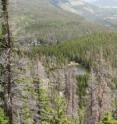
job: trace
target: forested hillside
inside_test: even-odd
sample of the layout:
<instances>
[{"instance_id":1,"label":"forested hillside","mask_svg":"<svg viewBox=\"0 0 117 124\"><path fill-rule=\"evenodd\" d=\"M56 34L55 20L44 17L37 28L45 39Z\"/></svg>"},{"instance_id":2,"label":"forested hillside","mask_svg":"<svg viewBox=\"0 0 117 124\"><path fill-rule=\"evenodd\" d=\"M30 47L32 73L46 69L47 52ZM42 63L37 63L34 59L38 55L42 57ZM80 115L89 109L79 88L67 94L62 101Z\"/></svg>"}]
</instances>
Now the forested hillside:
<instances>
[{"instance_id":1,"label":"forested hillside","mask_svg":"<svg viewBox=\"0 0 117 124\"><path fill-rule=\"evenodd\" d=\"M51 0L42 0L44 1L38 0L29 0L31 1L23 0L19 0L21 1L15 0L10 0L9 11L11 12L9 13L11 18L9 19L13 34L16 39L22 40L23 44L24 44L24 41L23 40L25 40L29 43L33 42L33 39L35 39L35 42L40 43L46 42L46 43L50 42L54 43L63 41L75 39L81 36L93 33L94 32L96 32L100 30L102 31L105 30L110 30L106 28L100 25L101 24L95 25L96 24L85 20L83 17L74 15L73 13L69 13L56 6L52 4Z\"/></svg>"},{"instance_id":2,"label":"forested hillside","mask_svg":"<svg viewBox=\"0 0 117 124\"><path fill-rule=\"evenodd\" d=\"M91 22L83 17L73 13L65 11L57 6L53 5L52 0L1 0L0 3L0 124L117 124L117 52L117 34L116 27L113 29L96 22Z\"/></svg>"}]
</instances>

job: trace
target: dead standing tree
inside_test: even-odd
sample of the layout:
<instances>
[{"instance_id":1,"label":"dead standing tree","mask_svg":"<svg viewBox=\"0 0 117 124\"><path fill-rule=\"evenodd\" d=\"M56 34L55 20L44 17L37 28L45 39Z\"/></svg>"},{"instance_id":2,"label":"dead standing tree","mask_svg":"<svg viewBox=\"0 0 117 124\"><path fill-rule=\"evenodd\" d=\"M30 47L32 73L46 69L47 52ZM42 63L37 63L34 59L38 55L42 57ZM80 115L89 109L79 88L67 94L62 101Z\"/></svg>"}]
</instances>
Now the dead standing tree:
<instances>
[{"instance_id":1,"label":"dead standing tree","mask_svg":"<svg viewBox=\"0 0 117 124\"><path fill-rule=\"evenodd\" d=\"M9 124L13 124L12 117L12 95L11 93L12 77L11 73L12 75L11 68L11 59L12 49L12 45L11 34L9 24L9 19L8 6L8 2L10 1L6 0L1 0L2 12L2 20L3 18L2 25L2 34L3 38L2 39L2 44L4 45L1 45L5 48L3 49L4 61L3 65L4 67L4 75L3 73L4 77L4 103L5 111L7 115L9 118Z\"/></svg>"}]
</instances>

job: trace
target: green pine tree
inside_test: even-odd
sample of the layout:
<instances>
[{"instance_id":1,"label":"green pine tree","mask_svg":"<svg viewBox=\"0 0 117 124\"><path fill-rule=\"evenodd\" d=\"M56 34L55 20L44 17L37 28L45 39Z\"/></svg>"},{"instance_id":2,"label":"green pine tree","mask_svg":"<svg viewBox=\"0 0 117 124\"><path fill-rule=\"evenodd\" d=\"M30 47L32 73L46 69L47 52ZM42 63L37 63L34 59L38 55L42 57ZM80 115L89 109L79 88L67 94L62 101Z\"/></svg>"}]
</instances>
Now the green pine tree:
<instances>
[{"instance_id":1,"label":"green pine tree","mask_svg":"<svg viewBox=\"0 0 117 124\"><path fill-rule=\"evenodd\" d=\"M0 108L0 124L8 124L7 118L6 117L2 108Z\"/></svg>"},{"instance_id":2,"label":"green pine tree","mask_svg":"<svg viewBox=\"0 0 117 124\"><path fill-rule=\"evenodd\" d=\"M54 101L55 108L53 110L53 116L51 120L50 124L78 124L78 120L77 123L75 119L71 119L67 117L65 110L65 101L63 97L59 96L58 95Z\"/></svg>"},{"instance_id":3,"label":"green pine tree","mask_svg":"<svg viewBox=\"0 0 117 124\"><path fill-rule=\"evenodd\" d=\"M114 120L111 114L112 113L105 113L104 116L101 121L96 124L117 124L117 120Z\"/></svg>"},{"instance_id":4,"label":"green pine tree","mask_svg":"<svg viewBox=\"0 0 117 124\"><path fill-rule=\"evenodd\" d=\"M39 110L38 115L39 113L40 124L50 124L49 121L50 123L51 113L51 109L48 94L47 96L47 92L43 85L43 82L39 79L35 79L34 82L38 82L38 88L36 92L37 92L37 93L39 104L38 103Z\"/></svg>"}]
</instances>

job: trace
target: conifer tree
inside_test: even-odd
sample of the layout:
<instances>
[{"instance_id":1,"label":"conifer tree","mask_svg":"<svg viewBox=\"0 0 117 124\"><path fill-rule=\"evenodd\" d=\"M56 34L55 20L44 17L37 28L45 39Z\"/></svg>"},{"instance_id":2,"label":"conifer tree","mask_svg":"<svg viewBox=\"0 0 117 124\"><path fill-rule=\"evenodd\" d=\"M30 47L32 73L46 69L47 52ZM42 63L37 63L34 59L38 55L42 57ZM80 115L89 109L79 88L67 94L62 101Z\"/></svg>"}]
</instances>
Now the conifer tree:
<instances>
[{"instance_id":1,"label":"conifer tree","mask_svg":"<svg viewBox=\"0 0 117 124\"><path fill-rule=\"evenodd\" d=\"M8 124L8 122L6 116L5 117L4 112L2 108L0 108L0 124Z\"/></svg>"},{"instance_id":2,"label":"conifer tree","mask_svg":"<svg viewBox=\"0 0 117 124\"><path fill-rule=\"evenodd\" d=\"M98 123L96 124L117 124L117 120L114 120L111 114L112 113L105 113L103 118L102 121L101 121Z\"/></svg>"}]
</instances>

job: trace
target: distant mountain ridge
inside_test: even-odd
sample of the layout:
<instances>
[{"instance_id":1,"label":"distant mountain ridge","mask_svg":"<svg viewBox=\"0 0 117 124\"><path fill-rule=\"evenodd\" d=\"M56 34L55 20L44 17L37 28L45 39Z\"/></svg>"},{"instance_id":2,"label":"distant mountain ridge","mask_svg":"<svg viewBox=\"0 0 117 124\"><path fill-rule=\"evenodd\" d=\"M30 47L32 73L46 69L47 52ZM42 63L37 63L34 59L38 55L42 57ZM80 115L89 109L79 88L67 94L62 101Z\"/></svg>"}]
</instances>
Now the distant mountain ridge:
<instances>
[{"instance_id":1,"label":"distant mountain ridge","mask_svg":"<svg viewBox=\"0 0 117 124\"><path fill-rule=\"evenodd\" d=\"M91 0L93 1L89 0L51 0L51 1L54 5L59 7L65 10L82 16L91 21L95 21L109 27L117 28L117 1L115 0L109 1L111 0Z\"/></svg>"},{"instance_id":2,"label":"distant mountain ridge","mask_svg":"<svg viewBox=\"0 0 117 124\"><path fill-rule=\"evenodd\" d=\"M93 1L93 3L99 6L108 6L113 7L117 6L117 0L97 0Z\"/></svg>"}]
</instances>

